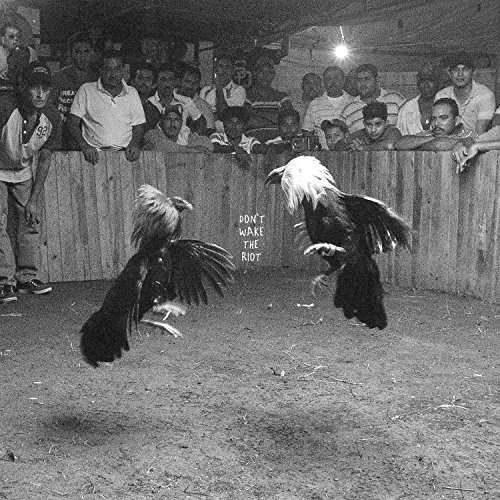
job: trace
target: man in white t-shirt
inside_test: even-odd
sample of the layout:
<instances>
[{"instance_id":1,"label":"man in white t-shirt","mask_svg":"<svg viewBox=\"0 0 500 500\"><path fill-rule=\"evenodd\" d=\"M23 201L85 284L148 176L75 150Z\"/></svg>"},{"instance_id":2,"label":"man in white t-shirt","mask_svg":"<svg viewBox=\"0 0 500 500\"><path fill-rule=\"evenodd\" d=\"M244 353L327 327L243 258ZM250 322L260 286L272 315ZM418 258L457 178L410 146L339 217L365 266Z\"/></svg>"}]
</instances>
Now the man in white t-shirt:
<instances>
[{"instance_id":1,"label":"man in white t-shirt","mask_svg":"<svg viewBox=\"0 0 500 500\"><path fill-rule=\"evenodd\" d=\"M312 132L314 131L318 137L323 148L327 149L326 141L324 135L321 125L323 121L328 120L338 119L346 106L353 101L353 97L344 91L345 75L342 69L336 66L332 66L325 69L323 76L323 81L325 93L311 102L307 110L302 126L303 129Z\"/></svg>"},{"instance_id":2,"label":"man in white t-shirt","mask_svg":"<svg viewBox=\"0 0 500 500\"><path fill-rule=\"evenodd\" d=\"M86 160L94 164L98 163L100 150L125 150L126 159L133 162L139 158L140 148L144 132L145 116L139 95L136 89L126 84L123 78L123 60L120 53L113 51L104 54L99 78L96 82L84 83L77 92L73 101L67 123L68 129L80 147Z\"/></svg>"},{"instance_id":3,"label":"man in white t-shirt","mask_svg":"<svg viewBox=\"0 0 500 500\"><path fill-rule=\"evenodd\" d=\"M448 63L448 73L453 85L446 87L438 92L435 97L435 101L442 98L451 98L457 102L460 116L463 123L466 128L474 131L478 134L484 133L489 126L495 112L495 97L493 92L486 86L477 82L473 78L474 68L474 64L471 56L463 51L449 58Z\"/></svg>"}]
</instances>

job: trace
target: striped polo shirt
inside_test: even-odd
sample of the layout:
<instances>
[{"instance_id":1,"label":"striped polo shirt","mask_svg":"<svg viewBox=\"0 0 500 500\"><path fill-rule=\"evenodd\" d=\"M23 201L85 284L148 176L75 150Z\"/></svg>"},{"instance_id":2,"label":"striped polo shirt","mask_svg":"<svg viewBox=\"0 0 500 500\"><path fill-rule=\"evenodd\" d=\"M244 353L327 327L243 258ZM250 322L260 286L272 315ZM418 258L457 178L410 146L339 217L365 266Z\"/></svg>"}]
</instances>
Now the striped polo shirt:
<instances>
[{"instance_id":1,"label":"striped polo shirt","mask_svg":"<svg viewBox=\"0 0 500 500\"><path fill-rule=\"evenodd\" d=\"M340 119L344 121L351 133L364 128L362 109L368 104L361 100L360 96L356 96L353 101L345 107L341 114ZM385 103L387 105L388 117L387 122L391 125L396 125L399 109L406 99L396 91L387 91L381 88L380 90L380 94L376 101Z\"/></svg>"},{"instance_id":2,"label":"striped polo shirt","mask_svg":"<svg viewBox=\"0 0 500 500\"><path fill-rule=\"evenodd\" d=\"M321 131L321 123L326 120L338 119L347 105L353 102L354 98L349 94L344 91L340 97L329 97L326 92L322 95L312 100L306 112L304 119L302 129L310 131Z\"/></svg>"}]
</instances>

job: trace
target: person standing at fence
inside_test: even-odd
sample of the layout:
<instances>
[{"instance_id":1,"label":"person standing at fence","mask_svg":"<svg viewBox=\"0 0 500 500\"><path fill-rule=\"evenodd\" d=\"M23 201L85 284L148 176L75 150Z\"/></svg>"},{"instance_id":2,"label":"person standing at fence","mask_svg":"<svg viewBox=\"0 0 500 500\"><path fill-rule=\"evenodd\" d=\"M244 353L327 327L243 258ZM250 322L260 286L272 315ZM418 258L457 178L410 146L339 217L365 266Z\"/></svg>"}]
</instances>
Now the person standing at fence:
<instances>
[{"instance_id":1,"label":"person standing at fence","mask_svg":"<svg viewBox=\"0 0 500 500\"><path fill-rule=\"evenodd\" d=\"M221 55L216 59L216 63L214 79L214 85L206 86L201 89L200 93L200 97L209 103L216 117L215 127L217 132L223 132L222 117L223 111L228 107L239 107L244 106L246 99L246 91L244 87L235 83L233 79L234 65L232 57L228 55Z\"/></svg>"},{"instance_id":2,"label":"person standing at fence","mask_svg":"<svg viewBox=\"0 0 500 500\"><path fill-rule=\"evenodd\" d=\"M378 150L389 150L394 149L394 144L401 138L401 134L397 128L388 123L388 117L387 104L375 101L365 106L362 110L364 128L351 134L343 141L346 145L348 150L355 151ZM344 149L339 141L337 148Z\"/></svg>"},{"instance_id":3,"label":"person standing at fence","mask_svg":"<svg viewBox=\"0 0 500 500\"><path fill-rule=\"evenodd\" d=\"M179 143L179 136L182 126L183 120L182 116L183 114L181 105L167 107L161 116L160 121L155 128L147 132L144 137L144 145L143 149L162 151L168 153L188 152L201 153L213 152L213 145L209 138L191 131L185 145Z\"/></svg>"},{"instance_id":4,"label":"person standing at fence","mask_svg":"<svg viewBox=\"0 0 500 500\"><path fill-rule=\"evenodd\" d=\"M302 125L304 119L309 106L312 101L323 93L323 86L321 77L317 73L310 72L303 76L301 84L301 98L299 102L294 102L293 107L299 112L301 125Z\"/></svg>"},{"instance_id":5,"label":"person standing at fence","mask_svg":"<svg viewBox=\"0 0 500 500\"><path fill-rule=\"evenodd\" d=\"M192 117L187 122L191 121L191 128L199 134L208 136L215 131L215 119L214 114L209 104L199 96L201 80L201 73L198 68L187 64L183 64L179 72L179 85L173 92L174 99L181 103L184 108L189 109L193 106L201 113L205 120L199 120L195 122Z\"/></svg>"},{"instance_id":6,"label":"person standing at fence","mask_svg":"<svg viewBox=\"0 0 500 500\"><path fill-rule=\"evenodd\" d=\"M344 91L345 75L342 69L336 66L332 66L325 69L323 76L323 82L325 90L324 94L318 97L311 102L306 113L302 126L303 129L314 133L319 137L320 143L323 149L328 149L326 141L321 125L326 120L339 119L340 115L347 105L353 102L353 97Z\"/></svg>"},{"instance_id":7,"label":"person standing at fence","mask_svg":"<svg viewBox=\"0 0 500 500\"><path fill-rule=\"evenodd\" d=\"M0 304L17 301L17 293L45 294L52 292L52 287L38 279L39 235L39 216L37 205L50 165L52 150L60 148L60 118L54 108L46 107L51 89L51 76L48 68L36 61L25 69L21 83L19 103L10 94L0 95L0 124L1 128L0 151ZM12 245L7 232L9 199L13 208L16 222L16 242Z\"/></svg>"},{"instance_id":8,"label":"person standing at fence","mask_svg":"<svg viewBox=\"0 0 500 500\"><path fill-rule=\"evenodd\" d=\"M403 96L397 92L386 90L380 87L378 76L378 70L373 64L363 64L357 68L355 74L359 95L354 98L354 100L345 107L341 114L340 119L344 121L348 127L351 134L364 128L363 117L363 109L366 105L376 101L385 103L387 105L388 117L388 123L391 125L396 125L399 109L405 100Z\"/></svg>"},{"instance_id":9,"label":"person standing at fence","mask_svg":"<svg viewBox=\"0 0 500 500\"><path fill-rule=\"evenodd\" d=\"M414 135L430 129L432 116L432 109L435 96L439 88L439 75L430 68L417 72L417 86L420 93L415 97L404 102L399 111L397 121L397 127L403 135Z\"/></svg>"},{"instance_id":10,"label":"person standing at fence","mask_svg":"<svg viewBox=\"0 0 500 500\"><path fill-rule=\"evenodd\" d=\"M478 134L484 133L488 128L495 112L495 97L492 91L486 86L477 82L473 79L474 65L472 57L463 51L449 58L447 66L449 76L453 85L446 87L438 92L435 97L435 101L442 98L449 98L453 99L457 102L460 116L466 128L476 132Z\"/></svg>"},{"instance_id":11,"label":"person standing at fence","mask_svg":"<svg viewBox=\"0 0 500 500\"><path fill-rule=\"evenodd\" d=\"M431 126L430 130L421 132L415 135L408 135L404 136L395 144L395 148L399 150L422 150L443 151L450 150L460 141L467 139L473 140L477 135L473 131L466 129L460 121L457 102L452 99L448 98L443 98L435 101L432 110Z\"/></svg>"},{"instance_id":12,"label":"person standing at fence","mask_svg":"<svg viewBox=\"0 0 500 500\"><path fill-rule=\"evenodd\" d=\"M62 147L67 150L78 150L79 146L69 131L66 125L66 121L72 104L77 91L83 83L95 81L97 76L91 68L92 47L90 39L87 34L79 33L70 40L70 50L71 64L63 68L53 75L53 89L51 93L51 98L60 113L63 122L62 139Z\"/></svg>"},{"instance_id":13,"label":"person standing at fence","mask_svg":"<svg viewBox=\"0 0 500 500\"><path fill-rule=\"evenodd\" d=\"M252 85L247 91L247 104L249 108L249 119L246 132L264 142L275 137L279 134L277 121L280 110L292 107L291 99L289 95L272 87L272 83L276 75L274 65L270 62L262 62L256 68Z\"/></svg>"},{"instance_id":14,"label":"person standing at fence","mask_svg":"<svg viewBox=\"0 0 500 500\"><path fill-rule=\"evenodd\" d=\"M104 54L101 68L100 77L97 81L83 84L76 94L68 118L68 128L80 147L86 160L95 165L99 160L99 150L125 150L126 160L133 161L138 159L144 132L145 116L137 90L126 84L123 78L123 60L120 53L113 51Z\"/></svg>"}]
</instances>

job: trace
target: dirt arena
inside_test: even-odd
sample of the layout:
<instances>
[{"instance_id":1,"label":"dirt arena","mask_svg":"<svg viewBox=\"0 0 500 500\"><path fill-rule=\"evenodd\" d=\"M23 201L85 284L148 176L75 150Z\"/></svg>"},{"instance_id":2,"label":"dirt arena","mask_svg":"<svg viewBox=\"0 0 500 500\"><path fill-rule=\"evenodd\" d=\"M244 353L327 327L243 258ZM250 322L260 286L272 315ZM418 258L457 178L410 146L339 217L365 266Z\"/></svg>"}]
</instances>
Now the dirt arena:
<instances>
[{"instance_id":1,"label":"dirt arena","mask_svg":"<svg viewBox=\"0 0 500 500\"><path fill-rule=\"evenodd\" d=\"M185 335L178 340L143 325L131 340L131 351L117 362L94 369L82 362L79 351L79 326L100 304L109 282L57 284L53 294L46 297L22 297L18 303L0 307L0 498L11 499L333 499L500 499L499 382L500 306L443 294L387 287L386 300L390 326L384 331L373 331L345 318L333 306L327 292L312 306L308 273L262 270L240 273L225 299L213 298L210 306L189 308L187 317L171 320Z\"/></svg>"}]
</instances>

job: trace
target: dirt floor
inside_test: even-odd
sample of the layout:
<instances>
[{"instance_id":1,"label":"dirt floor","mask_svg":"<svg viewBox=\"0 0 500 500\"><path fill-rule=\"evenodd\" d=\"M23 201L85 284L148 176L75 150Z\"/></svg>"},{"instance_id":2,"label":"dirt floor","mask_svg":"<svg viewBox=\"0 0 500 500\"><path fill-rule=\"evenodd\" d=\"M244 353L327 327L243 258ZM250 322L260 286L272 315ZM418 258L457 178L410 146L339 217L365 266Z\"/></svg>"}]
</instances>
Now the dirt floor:
<instances>
[{"instance_id":1,"label":"dirt floor","mask_svg":"<svg viewBox=\"0 0 500 500\"><path fill-rule=\"evenodd\" d=\"M160 499L250 499L500 499L499 384L500 308L473 299L388 287L386 299L390 327L377 332L345 319L334 307L327 293L312 307L307 273L263 271L241 273L225 299L214 298L209 307L192 307L186 317L172 320L185 336L177 340L144 326L131 338L132 350L119 361L93 369L80 360L78 327L101 302L109 282L58 284L50 297L28 297L0 308L0 498L13 499Z\"/></svg>"}]
</instances>

